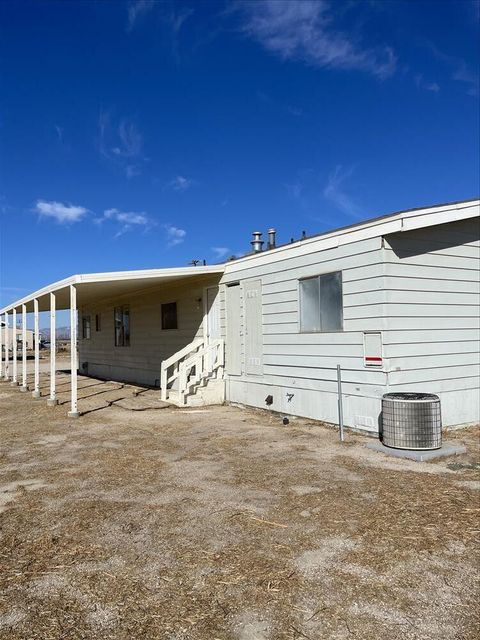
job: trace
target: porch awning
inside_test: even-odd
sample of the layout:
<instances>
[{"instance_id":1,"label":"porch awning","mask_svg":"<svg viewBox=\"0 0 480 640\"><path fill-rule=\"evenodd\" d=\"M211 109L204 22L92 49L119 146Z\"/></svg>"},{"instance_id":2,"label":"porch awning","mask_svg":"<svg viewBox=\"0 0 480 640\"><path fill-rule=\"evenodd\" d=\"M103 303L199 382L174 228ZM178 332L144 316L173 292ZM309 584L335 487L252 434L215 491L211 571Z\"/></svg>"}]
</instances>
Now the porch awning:
<instances>
[{"instance_id":1,"label":"porch awning","mask_svg":"<svg viewBox=\"0 0 480 640\"><path fill-rule=\"evenodd\" d=\"M50 307L49 293L56 293L56 310L70 309L70 285L75 285L77 293L77 304L80 305L127 293L155 287L162 284L179 280L192 279L215 274L223 274L226 265L222 265L143 270L97 273L75 275L42 288L0 309L1 314L15 310L20 312L24 303L26 308L28 312L34 311L34 299L38 300L39 311L48 311Z\"/></svg>"}]
</instances>

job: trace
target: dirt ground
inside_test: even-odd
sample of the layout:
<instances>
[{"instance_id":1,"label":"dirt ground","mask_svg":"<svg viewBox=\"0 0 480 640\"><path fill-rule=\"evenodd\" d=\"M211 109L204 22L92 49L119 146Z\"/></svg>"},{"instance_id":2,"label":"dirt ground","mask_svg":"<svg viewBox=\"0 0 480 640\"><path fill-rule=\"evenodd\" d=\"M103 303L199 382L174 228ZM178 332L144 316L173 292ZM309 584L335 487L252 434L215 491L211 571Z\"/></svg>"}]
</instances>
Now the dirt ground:
<instances>
[{"instance_id":1,"label":"dirt ground","mask_svg":"<svg viewBox=\"0 0 480 640\"><path fill-rule=\"evenodd\" d=\"M231 407L180 410L162 405L155 390L134 395L134 388L79 378L81 419L68 419L68 377L58 375L59 406L51 408L1 381L0 391L0 638L25 639L305 640L375 639L463 640L479 638L478 583L480 524L478 433L474 428L448 434L448 439L467 443L467 455L426 464L394 459L364 448L367 438L349 433L343 446L334 430L306 420L294 420L284 427L279 416ZM42 373L42 393L48 394L48 378Z\"/></svg>"}]
</instances>

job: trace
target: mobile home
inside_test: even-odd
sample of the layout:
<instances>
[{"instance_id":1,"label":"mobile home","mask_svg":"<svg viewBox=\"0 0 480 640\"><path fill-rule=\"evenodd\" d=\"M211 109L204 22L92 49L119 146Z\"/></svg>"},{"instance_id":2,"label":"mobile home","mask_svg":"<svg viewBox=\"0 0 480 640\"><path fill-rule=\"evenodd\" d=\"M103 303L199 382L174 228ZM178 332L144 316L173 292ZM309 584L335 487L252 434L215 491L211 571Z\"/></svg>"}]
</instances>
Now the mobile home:
<instances>
[{"instance_id":1,"label":"mobile home","mask_svg":"<svg viewBox=\"0 0 480 640\"><path fill-rule=\"evenodd\" d=\"M399 212L276 247L272 230L265 251L258 231L254 236L250 253L220 265L171 269L78 275L51 285L1 310L7 322L13 313L26 318L26 313L71 308L72 376L72 415L77 415L76 373L158 387L161 398L180 405L231 402L337 423L337 367L341 369L345 425L374 432L378 431L382 394L393 391L435 392L441 398L444 426L463 425L479 421L480 201L473 200ZM7 377L12 377L12 363L2 362Z\"/></svg>"}]
</instances>

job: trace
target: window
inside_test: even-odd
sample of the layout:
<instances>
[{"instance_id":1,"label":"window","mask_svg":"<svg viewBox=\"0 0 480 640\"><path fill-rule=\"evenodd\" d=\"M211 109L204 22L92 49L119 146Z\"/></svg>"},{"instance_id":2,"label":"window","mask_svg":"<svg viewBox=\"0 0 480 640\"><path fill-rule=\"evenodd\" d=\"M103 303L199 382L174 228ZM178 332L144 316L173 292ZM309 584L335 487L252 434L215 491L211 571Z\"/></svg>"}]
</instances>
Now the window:
<instances>
[{"instance_id":1,"label":"window","mask_svg":"<svg viewBox=\"0 0 480 640\"><path fill-rule=\"evenodd\" d=\"M100 314L96 314L95 319L95 328L96 332L97 332L101 331L101 316Z\"/></svg>"},{"instance_id":2,"label":"window","mask_svg":"<svg viewBox=\"0 0 480 640\"><path fill-rule=\"evenodd\" d=\"M163 330L170 329L177 329L177 305L176 301L171 303L166 303L161 305L161 318L162 326L161 324Z\"/></svg>"},{"instance_id":3,"label":"window","mask_svg":"<svg viewBox=\"0 0 480 640\"><path fill-rule=\"evenodd\" d=\"M130 346L130 316L128 304L123 306L115 307L114 312L115 340L115 346L125 347L126 346Z\"/></svg>"},{"instance_id":4,"label":"window","mask_svg":"<svg viewBox=\"0 0 480 640\"><path fill-rule=\"evenodd\" d=\"M343 330L342 272L333 272L318 276L304 279L300 281L300 332L334 332Z\"/></svg>"},{"instance_id":5,"label":"window","mask_svg":"<svg viewBox=\"0 0 480 640\"><path fill-rule=\"evenodd\" d=\"M91 335L91 327L90 316L82 316L82 335L83 339L90 339Z\"/></svg>"}]
</instances>

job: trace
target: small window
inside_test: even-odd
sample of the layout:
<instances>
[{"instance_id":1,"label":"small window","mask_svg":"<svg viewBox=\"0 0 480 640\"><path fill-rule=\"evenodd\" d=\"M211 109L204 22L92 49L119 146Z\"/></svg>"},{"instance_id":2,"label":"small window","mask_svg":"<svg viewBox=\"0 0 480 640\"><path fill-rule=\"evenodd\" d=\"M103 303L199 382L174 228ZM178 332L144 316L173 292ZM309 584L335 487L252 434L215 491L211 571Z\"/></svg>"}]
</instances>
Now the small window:
<instances>
[{"instance_id":1,"label":"small window","mask_svg":"<svg viewBox=\"0 0 480 640\"><path fill-rule=\"evenodd\" d=\"M130 320L129 305L122 305L124 306L115 307L114 312L115 340L115 346L122 347L130 346Z\"/></svg>"},{"instance_id":2,"label":"small window","mask_svg":"<svg viewBox=\"0 0 480 640\"><path fill-rule=\"evenodd\" d=\"M161 312L162 330L177 329L177 305L176 301L171 303L166 303L161 305Z\"/></svg>"},{"instance_id":3,"label":"small window","mask_svg":"<svg viewBox=\"0 0 480 640\"><path fill-rule=\"evenodd\" d=\"M300 332L334 332L343 330L343 310L342 277L341 272L332 272L300 281Z\"/></svg>"},{"instance_id":4,"label":"small window","mask_svg":"<svg viewBox=\"0 0 480 640\"><path fill-rule=\"evenodd\" d=\"M82 319L82 335L83 339L90 339L91 335L91 325L90 316L83 316Z\"/></svg>"},{"instance_id":5,"label":"small window","mask_svg":"<svg viewBox=\"0 0 480 640\"><path fill-rule=\"evenodd\" d=\"M102 331L101 330L101 316L100 314L96 314L95 317L95 328L96 332Z\"/></svg>"}]
</instances>

